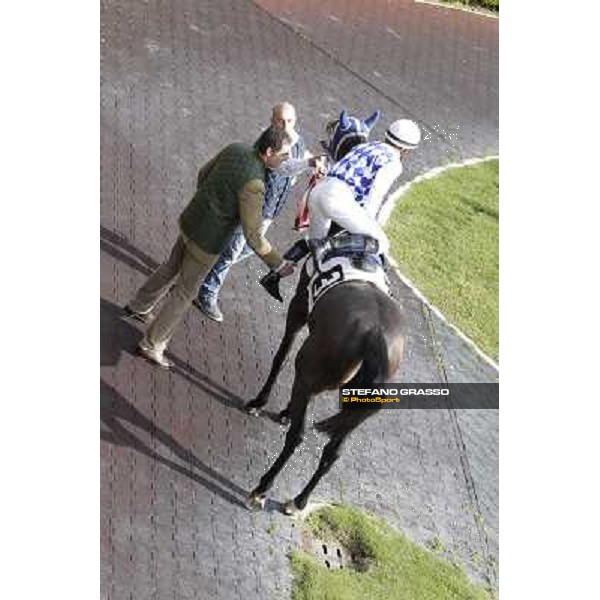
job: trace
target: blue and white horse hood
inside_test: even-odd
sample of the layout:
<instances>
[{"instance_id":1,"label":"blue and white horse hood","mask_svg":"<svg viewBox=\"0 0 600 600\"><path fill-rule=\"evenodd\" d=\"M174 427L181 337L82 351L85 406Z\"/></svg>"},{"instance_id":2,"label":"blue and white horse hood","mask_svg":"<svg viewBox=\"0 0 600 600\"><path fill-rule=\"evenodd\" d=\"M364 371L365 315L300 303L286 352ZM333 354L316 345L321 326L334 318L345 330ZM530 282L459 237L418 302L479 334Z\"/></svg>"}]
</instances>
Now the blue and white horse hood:
<instances>
[{"instance_id":1,"label":"blue and white horse hood","mask_svg":"<svg viewBox=\"0 0 600 600\"><path fill-rule=\"evenodd\" d=\"M356 145L367 141L372 130L380 118L380 112L376 111L364 120L348 115L347 110L342 110L338 119L328 123L326 129L328 140L321 143L323 147L328 153L333 161L336 162L346 154L350 148Z\"/></svg>"}]
</instances>

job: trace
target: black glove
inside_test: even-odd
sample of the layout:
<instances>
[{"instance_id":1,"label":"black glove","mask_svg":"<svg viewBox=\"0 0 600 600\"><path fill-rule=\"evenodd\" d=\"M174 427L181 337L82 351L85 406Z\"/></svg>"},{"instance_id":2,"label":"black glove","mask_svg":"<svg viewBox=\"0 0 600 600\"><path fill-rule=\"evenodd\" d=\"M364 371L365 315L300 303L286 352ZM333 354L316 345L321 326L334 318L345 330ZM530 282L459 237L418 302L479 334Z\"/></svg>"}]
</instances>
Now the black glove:
<instances>
[{"instance_id":1,"label":"black glove","mask_svg":"<svg viewBox=\"0 0 600 600\"><path fill-rule=\"evenodd\" d=\"M309 253L309 245L305 239L299 240L284 253L283 258L286 260L296 263Z\"/></svg>"},{"instance_id":2,"label":"black glove","mask_svg":"<svg viewBox=\"0 0 600 600\"><path fill-rule=\"evenodd\" d=\"M283 303L283 298L281 295L279 288L279 283L281 279L281 275L277 271L271 270L260 280L260 284L264 287L269 294L279 301Z\"/></svg>"}]
</instances>

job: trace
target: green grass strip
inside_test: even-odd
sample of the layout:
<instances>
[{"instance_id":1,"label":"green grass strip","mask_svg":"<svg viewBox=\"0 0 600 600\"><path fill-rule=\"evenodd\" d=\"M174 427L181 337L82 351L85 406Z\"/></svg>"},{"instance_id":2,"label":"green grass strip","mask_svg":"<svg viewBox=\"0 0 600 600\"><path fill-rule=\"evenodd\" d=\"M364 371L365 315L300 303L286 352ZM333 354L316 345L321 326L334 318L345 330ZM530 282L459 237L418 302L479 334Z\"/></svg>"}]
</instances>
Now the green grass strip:
<instances>
[{"instance_id":1,"label":"green grass strip","mask_svg":"<svg viewBox=\"0 0 600 600\"><path fill-rule=\"evenodd\" d=\"M447 4L461 5L466 6L470 8L482 8L488 10L492 12L499 13L499 8L500 0L439 0L442 4L446 3Z\"/></svg>"},{"instance_id":2,"label":"green grass strip","mask_svg":"<svg viewBox=\"0 0 600 600\"><path fill-rule=\"evenodd\" d=\"M354 554L362 557L365 567L362 571L351 568L330 570L311 555L299 551L292 553L292 567L294 575L292 600L490 600L494 597L486 589L471 582L461 568L446 561L412 542L381 520L348 507L335 506L321 509L311 515L306 522L317 539L325 541L336 540Z\"/></svg>"},{"instance_id":3,"label":"green grass strip","mask_svg":"<svg viewBox=\"0 0 600 600\"><path fill-rule=\"evenodd\" d=\"M497 361L499 356L499 284L499 160L490 160L474 165L450 169L435 178L416 182L401 199L391 215L386 228L391 244L391 251L401 270L449 320L474 341L485 352Z\"/></svg>"}]
</instances>

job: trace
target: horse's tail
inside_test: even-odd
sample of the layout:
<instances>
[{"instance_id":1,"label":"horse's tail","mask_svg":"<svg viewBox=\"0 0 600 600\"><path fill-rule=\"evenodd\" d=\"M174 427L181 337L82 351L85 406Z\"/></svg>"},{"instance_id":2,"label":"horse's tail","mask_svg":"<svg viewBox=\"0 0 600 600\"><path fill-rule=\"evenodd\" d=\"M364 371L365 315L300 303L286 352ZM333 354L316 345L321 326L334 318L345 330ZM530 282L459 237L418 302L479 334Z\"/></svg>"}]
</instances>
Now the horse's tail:
<instances>
[{"instance_id":1,"label":"horse's tail","mask_svg":"<svg viewBox=\"0 0 600 600\"><path fill-rule=\"evenodd\" d=\"M352 382L355 387L371 387L374 382L383 383L387 381L389 377L388 347L382 328L378 327L367 332L364 339L362 352L363 360L361 367L353 379Z\"/></svg>"},{"instance_id":2,"label":"horse's tail","mask_svg":"<svg viewBox=\"0 0 600 600\"><path fill-rule=\"evenodd\" d=\"M355 388L367 388L372 387L374 383L386 383L390 375L389 370L388 349L385 337L380 327L378 327L367 332L363 341L362 354L362 364L356 375L345 386ZM314 424L315 429L321 432L330 434L346 419L348 411L343 411Z\"/></svg>"}]
</instances>

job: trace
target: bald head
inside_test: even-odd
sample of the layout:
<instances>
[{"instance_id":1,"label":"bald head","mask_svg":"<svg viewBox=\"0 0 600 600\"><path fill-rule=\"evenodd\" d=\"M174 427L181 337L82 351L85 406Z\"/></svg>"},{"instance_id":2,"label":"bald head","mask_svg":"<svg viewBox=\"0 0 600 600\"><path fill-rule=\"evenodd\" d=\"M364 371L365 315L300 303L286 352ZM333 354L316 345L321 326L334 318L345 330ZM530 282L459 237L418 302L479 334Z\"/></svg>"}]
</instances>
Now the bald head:
<instances>
[{"instance_id":1,"label":"bald head","mask_svg":"<svg viewBox=\"0 0 600 600\"><path fill-rule=\"evenodd\" d=\"M274 105L272 112L272 124L276 127L285 131L289 135L294 136L296 121L297 120L295 107L291 104L287 102L282 102Z\"/></svg>"}]
</instances>

